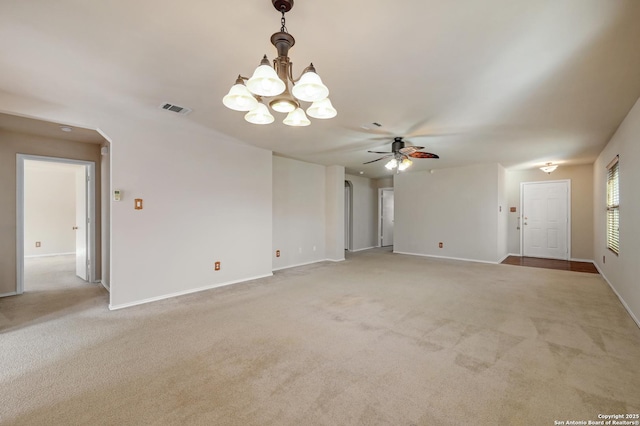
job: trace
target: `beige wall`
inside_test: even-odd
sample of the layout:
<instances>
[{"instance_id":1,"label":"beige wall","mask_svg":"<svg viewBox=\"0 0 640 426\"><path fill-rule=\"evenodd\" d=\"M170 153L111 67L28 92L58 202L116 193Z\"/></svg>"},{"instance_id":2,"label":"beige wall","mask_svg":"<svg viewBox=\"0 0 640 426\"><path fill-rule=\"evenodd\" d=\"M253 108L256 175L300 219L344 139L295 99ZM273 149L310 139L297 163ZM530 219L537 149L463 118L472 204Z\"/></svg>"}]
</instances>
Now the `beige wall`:
<instances>
[{"instance_id":1,"label":"beige wall","mask_svg":"<svg viewBox=\"0 0 640 426\"><path fill-rule=\"evenodd\" d=\"M378 189L375 181L368 178L354 175L345 175L345 179L352 183L352 224L351 233L352 237L351 246L351 250L356 251L371 248L377 246Z\"/></svg>"},{"instance_id":2,"label":"beige wall","mask_svg":"<svg viewBox=\"0 0 640 426\"><path fill-rule=\"evenodd\" d=\"M606 278L636 322L640 326L640 257L640 201L638 185L640 181L640 99L627 116L594 164L594 236L594 259L602 275ZM606 196L607 164L618 154L619 156L620 235L620 246L619 255L615 254L606 247Z\"/></svg>"},{"instance_id":3,"label":"beige wall","mask_svg":"<svg viewBox=\"0 0 640 426\"><path fill-rule=\"evenodd\" d=\"M324 166L281 157L273 156L273 199L272 236L273 246L272 255L274 270L325 260L325 236L326 170ZM280 257L276 257L276 250L280 250Z\"/></svg>"},{"instance_id":4,"label":"beige wall","mask_svg":"<svg viewBox=\"0 0 640 426\"><path fill-rule=\"evenodd\" d=\"M76 232L73 228L76 224L76 173L84 173L84 166L58 163L47 163L39 161L25 161L24 172L24 253L26 257L72 253L76 251ZM36 247L36 242L41 243L40 247Z\"/></svg>"},{"instance_id":5,"label":"beige wall","mask_svg":"<svg viewBox=\"0 0 640 426\"><path fill-rule=\"evenodd\" d=\"M502 221L501 216L507 215L505 210L500 211L499 186L502 166L496 163L436 170L432 173L425 171L401 173L394 177L395 210L394 233L394 252L439 257L443 257L490 262L502 261L503 253L498 252L499 247L498 238L505 233L499 233L499 225ZM439 242L443 242L443 248L439 248Z\"/></svg>"},{"instance_id":6,"label":"beige wall","mask_svg":"<svg viewBox=\"0 0 640 426\"><path fill-rule=\"evenodd\" d=\"M394 179L393 175L388 177L380 178L374 181L376 185L377 188L393 188L394 184Z\"/></svg>"},{"instance_id":7,"label":"beige wall","mask_svg":"<svg viewBox=\"0 0 640 426\"><path fill-rule=\"evenodd\" d=\"M506 181L507 187L508 237L508 253L520 255L520 232L517 228L520 211L520 183L525 182L533 182L571 179L571 259L593 260L593 165L580 165L578 166L559 166L557 170L550 174L545 173L538 169L519 171L507 171ZM516 213L509 212L509 207L517 207Z\"/></svg>"},{"instance_id":8,"label":"beige wall","mask_svg":"<svg viewBox=\"0 0 640 426\"><path fill-rule=\"evenodd\" d=\"M0 128L0 198L2 202L0 206L0 250L0 295L14 293L16 289L16 160L17 154L36 155L90 161L96 162L96 212L101 211L100 202L100 145L49 139L4 131ZM96 277L99 278L101 274L100 264L101 256L100 219L98 215L96 226Z\"/></svg>"}]
</instances>

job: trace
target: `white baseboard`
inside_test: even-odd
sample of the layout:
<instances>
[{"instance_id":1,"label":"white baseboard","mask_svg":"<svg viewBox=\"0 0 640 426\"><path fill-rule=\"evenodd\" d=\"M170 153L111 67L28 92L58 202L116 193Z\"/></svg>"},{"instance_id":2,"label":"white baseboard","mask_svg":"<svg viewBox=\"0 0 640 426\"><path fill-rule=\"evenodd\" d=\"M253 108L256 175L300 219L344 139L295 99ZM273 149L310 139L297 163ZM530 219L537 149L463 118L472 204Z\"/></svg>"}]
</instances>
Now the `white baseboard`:
<instances>
[{"instance_id":1,"label":"white baseboard","mask_svg":"<svg viewBox=\"0 0 640 426\"><path fill-rule=\"evenodd\" d=\"M600 268L597 263L593 262L596 268L602 277L607 283L614 293L618 298L624 307L627 312L631 317L640 329L640 320L637 318L628 305L615 288L604 274Z\"/></svg>"},{"instance_id":2,"label":"white baseboard","mask_svg":"<svg viewBox=\"0 0 640 426\"><path fill-rule=\"evenodd\" d=\"M18 293L16 292L9 292L11 293L6 293L0 294L0 298L2 297L6 297L18 295Z\"/></svg>"},{"instance_id":3,"label":"white baseboard","mask_svg":"<svg viewBox=\"0 0 640 426\"><path fill-rule=\"evenodd\" d=\"M375 248L376 248L375 246L371 246L371 247L362 248L354 250L350 250L350 252L356 252L368 250Z\"/></svg>"},{"instance_id":4,"label":"white baseboard","mask_svg":"<svg viewBox=\"0 0 640 426\"><path fill-rule=\"evenodd\" d=\"M109 292L110 292L110 286L106 284L103 280L99 280L98 282Z\"/></svg>"},{"instance_id":5,"label":"white baseboard","mask_svg":"<svg viewBox=\"0 0 640 426\"><path fill-rule=\"evenodd\" d=\"M326 261L335 262L340 262L345 261L345 258L344 257L340 259L331 259L329 258L325 259Z\"/></svg>"},{"instance_id":6,"label":"white baseboard","mask_svg":"<svg viewBox=\"0 0 640 426\"><path fill-rule=\"evenodd\" d=\"M443 256L430 255L417 253L403 252L394 250L393 253L395 254L399 254L417 256L433 258L441 259L454 260L470 262L484 263L489 264L497 264L500 262L474 259L463 258Z\"/></svg>"},{"instance_id":7,"label":"white baseboard","mask_svg":"<svg viewBox=\"0 0 640 426\"><path fill-rule=\"evenodd\" d=\"M23 257L28 258L33 258L48 257L57 256L74 255L77 253L73 252L69 252L67 253L53 253L49 254L31 255L26 255Z\"/></svg>"},{"instance_id":8,"label":"white baseboard","mask_svg":"<svg viewBox=\"0 0 640 426\"><path fill-rule=\"evenodd\" d=\"M568 260L578 262L593 263L595 266L595 261L591 259L585 259L575 258L571 258Z\"/></svg>"},{"instance_id":9,"label":"white baseboard","mask_svg":"<svg viewBox=\"0 0 640 426\"><path fill-rule=\"evenodd\" d=\"M221 283L211 285L183 291L149 298L138 301L115 305L109 303L109 310L116 310L135 306L167 299L199 292L216 288L253 280L272 276L274 274L270 273L268 274L252 277Z\"/></svg>"},{"instance_id":10,"label":"white baseboard","mask_svg":"<svg viewBox=\"0 0 640 426\"><path fill-rule=\"evenodd\" d=\"M496 262L499 264L500 264L506 259L510 256L512 255L509 254L505 254L507 255L504 255L501 259Z\"/></svg>"},{"instance_id":11,"label":"white baseboard","mask_svg":"<svg viewBox=\"0 0 640 426\"><path fill-rule=\"evenodd\" d=\"M507 257L508 256L522 257L523 256L519 253L508 253Z\"/></svg>"},{"instance_id":12,"label":"white baseboard","mask_svg":"<svg viewBox=\"0 0 640 426\"><path fill-rule=\"evenodd\" d=\"M282 266L283 267L274 268L273 271L279 271L281 270L293 268L307 265L326 261L326 259L318 259L320 260L315 260L296 264L292 265Z\"/></svg>"}]
</instances>

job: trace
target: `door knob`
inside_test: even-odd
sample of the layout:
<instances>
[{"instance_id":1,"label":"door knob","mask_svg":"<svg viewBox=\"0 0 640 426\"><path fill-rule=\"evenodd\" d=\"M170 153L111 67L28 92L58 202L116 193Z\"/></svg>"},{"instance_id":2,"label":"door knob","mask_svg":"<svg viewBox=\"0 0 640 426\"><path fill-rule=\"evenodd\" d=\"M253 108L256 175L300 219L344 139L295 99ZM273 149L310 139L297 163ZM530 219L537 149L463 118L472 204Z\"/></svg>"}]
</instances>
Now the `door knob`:
<instances>
[{"instance_id":1,"label":"door knob","mask_svg":"<svg viewBox=\"0 0 640 426\"><path fill-rule=\"evenodd\" d=\"M79 227L75 226L71 229L76 230L78 230L78 228Z\"/></svg>"}]
</instances>

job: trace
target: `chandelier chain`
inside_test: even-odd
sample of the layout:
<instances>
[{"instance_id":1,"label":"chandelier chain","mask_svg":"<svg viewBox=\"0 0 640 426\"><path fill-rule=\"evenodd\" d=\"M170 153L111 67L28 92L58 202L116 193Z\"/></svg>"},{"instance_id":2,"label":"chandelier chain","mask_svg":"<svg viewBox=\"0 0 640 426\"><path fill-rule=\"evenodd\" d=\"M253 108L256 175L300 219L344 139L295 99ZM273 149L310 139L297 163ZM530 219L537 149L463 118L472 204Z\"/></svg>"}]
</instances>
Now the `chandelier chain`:
<instances>
[{"instance_id":1,"label":"chandelier chain","mask_svg":"<svg viewBox=\"0 0 640 426\"><path fill-rule=\"evenodd\" d=\"M281 10L282 15L281 20L281 30L279 31L283 32L288 33L285 23L286 23L285 17L285 13L284 6Z\"/></svg>"}]
</instances>

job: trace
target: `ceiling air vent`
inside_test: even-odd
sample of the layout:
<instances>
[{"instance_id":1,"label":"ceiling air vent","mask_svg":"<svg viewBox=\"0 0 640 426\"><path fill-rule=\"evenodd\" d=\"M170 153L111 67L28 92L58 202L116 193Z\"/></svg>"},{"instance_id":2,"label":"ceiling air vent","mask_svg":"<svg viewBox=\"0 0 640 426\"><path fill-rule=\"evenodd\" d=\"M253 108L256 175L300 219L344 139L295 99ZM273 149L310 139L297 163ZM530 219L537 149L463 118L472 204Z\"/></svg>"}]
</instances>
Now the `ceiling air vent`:
<instances>
[{"instance_id":1,"label":"ceiling air vent","mask_svg":"<svg viewBox=\"0 0 640 426\"><path fill-rule=\"evenodd\" d=\"M188 114L193 110L188 108L169 103L164 103L159 106L160 107L158 108L177 113L181 115L186 115Z\"/></svg>"}]
</instances>

